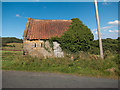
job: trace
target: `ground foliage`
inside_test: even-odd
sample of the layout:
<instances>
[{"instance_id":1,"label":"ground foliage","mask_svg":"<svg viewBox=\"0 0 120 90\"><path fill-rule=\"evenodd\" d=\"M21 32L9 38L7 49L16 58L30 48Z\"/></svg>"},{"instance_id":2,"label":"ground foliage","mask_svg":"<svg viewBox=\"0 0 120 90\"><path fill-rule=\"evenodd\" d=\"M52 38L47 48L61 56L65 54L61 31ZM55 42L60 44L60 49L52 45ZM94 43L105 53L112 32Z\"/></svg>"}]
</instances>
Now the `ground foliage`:
<instances>
[{"instance_id":1,"label":"ground foliage","mask_svg":"<svg viewBox=\"0 0 120 90\"><path fill-rule=\"evenodd\" d=\"M99 58L94 58L94 55L89 54L84 52L81 52L76 55L77 57L72 60L70 55L67 55L63 58L49 58L43 59L45 58L40 58L40 59L35 57L34 59L33 57L26 55L22 55L22 52L20 51L3 51L2 54L2 69L5 70L16 70L29 71L44 72L45 71L50 72L56 72L67 73L81 75L86 76L99 77L116 78L117 80L118 75L120 75L118 67L119 64L118 59L118 55L113 55L109 56L103 60L102 60Z\"/></svg>"}]
</instances>

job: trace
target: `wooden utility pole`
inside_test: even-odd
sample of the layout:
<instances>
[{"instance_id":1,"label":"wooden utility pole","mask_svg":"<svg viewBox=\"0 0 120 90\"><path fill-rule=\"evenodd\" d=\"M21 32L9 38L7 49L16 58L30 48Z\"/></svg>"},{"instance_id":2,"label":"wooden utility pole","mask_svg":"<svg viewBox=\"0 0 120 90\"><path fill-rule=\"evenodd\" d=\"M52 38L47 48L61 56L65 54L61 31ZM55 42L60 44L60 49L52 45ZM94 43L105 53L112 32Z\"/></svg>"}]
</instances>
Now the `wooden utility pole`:
<instances>
[{"instance_id":1,"label":"wooden utility pole","mask_svg":"<svg viewBox=\"0 0 120 90\"><path fill-rule=\"evenodd\" d=\"M99 41L100 53L100 57L103 59L104 58L103 53L102 43L100 30L99 18L98 13L97 0L94 0L95 6L96 15L97 25L98 35Z\"/></svg>"}]
</instances>

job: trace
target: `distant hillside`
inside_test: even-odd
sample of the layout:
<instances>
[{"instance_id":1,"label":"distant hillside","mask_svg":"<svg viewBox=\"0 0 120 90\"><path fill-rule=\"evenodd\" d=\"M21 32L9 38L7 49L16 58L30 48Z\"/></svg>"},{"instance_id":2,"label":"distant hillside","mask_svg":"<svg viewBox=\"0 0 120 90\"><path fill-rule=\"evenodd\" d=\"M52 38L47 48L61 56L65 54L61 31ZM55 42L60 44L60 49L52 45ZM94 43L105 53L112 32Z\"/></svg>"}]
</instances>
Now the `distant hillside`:
<instances>
[{"instance_id":1,"label":"distant hillside","mask_svg":"<svg viewBox=\"0 0 120 90\"><path fill-rule=\"evenodd\" d=\"M23 40L21 39L19 39L15 37L4 37L0 38L1 40L2 38L2 46L6 46L8 42L9 43L23 43Z\"/></svg>"},{"instance_id":2,"label":"distant hillside","mask_svg":"<svg viewBox=\"0 0 120 90\"><path fill-rule=\"evenodd\" d=\"M109 52L114 53L118 53L119 49L119 44L118 46L120 38L119 36L118 39L110 39L112 38L102 39L102 41L103 49L104 53L111 53ZM98 40L94 40L91 44L92 48L90 50L91 53L95 54L99 54L99 41Z\"/></svg>"},{"instance_id":3,"label":"distant hillside","mask_svg":"<svg viewBox=\"0 0 120 90\"><path fill-rule=\"evenodd\" d=\"M113 39L109 38L105 39L102 39L103 47L104 54L107 53L118 53L119 49L120 49L118 43L119 45L120 39L120 37L117 38L119 39ZM2 46L4 47L5 46L10 47L14 47L15 44L13 43L23 43L23 41L24 40L13 37L1 37L3 38L0 37L1 40L2 38ZM91 47L88 52L92 53L93 54L99 55L99 41L98 40L95 40L91 43Z\"/></svg>"}]
</instances>

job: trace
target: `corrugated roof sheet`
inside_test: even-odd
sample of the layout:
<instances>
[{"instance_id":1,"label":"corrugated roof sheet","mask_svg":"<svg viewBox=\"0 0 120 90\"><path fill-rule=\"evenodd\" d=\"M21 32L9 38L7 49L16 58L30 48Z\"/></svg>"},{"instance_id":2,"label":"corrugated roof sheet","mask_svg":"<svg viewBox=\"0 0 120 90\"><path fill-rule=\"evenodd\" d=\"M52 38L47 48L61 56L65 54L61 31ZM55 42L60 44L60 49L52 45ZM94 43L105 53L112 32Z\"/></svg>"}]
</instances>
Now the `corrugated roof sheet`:
<instances>
[{"instance_id":1,"label":"corrugated roof sheet","mask_svg":"<svg viewBox=\"0 0 120 90\"><path fill-rule=\"evenodd\" d=\"M31 19L29 25L27 32L26 39L32 40L33 39L50 39L51 37L55 37L56 36L60 37L63 33L64 32L68 29L71 24L72 21L70 20L45 20Z\"/></svg>"}]
</instances>

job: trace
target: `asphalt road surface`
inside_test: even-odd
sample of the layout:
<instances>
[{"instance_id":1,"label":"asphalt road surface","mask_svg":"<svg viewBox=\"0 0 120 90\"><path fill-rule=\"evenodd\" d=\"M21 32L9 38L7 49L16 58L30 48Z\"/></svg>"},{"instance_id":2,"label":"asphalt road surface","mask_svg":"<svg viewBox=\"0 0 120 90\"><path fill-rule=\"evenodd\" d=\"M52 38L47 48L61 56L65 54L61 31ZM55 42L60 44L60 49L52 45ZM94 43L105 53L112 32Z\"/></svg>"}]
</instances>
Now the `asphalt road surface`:
<instances>
[{"instance_id":1,"label":"asphalt road surface","mask_svg":"<svg viewBox=\"0 0 120 90\"><path fill-rule=\"evenodd\" d=\"M2 87L5 88L118 88L118 80L107 79L101 78L82 77L73 75L59 74L52 73L38 72L32 72L16 71L3 71L2 74Z\"/></svg>"}]
</instances>

